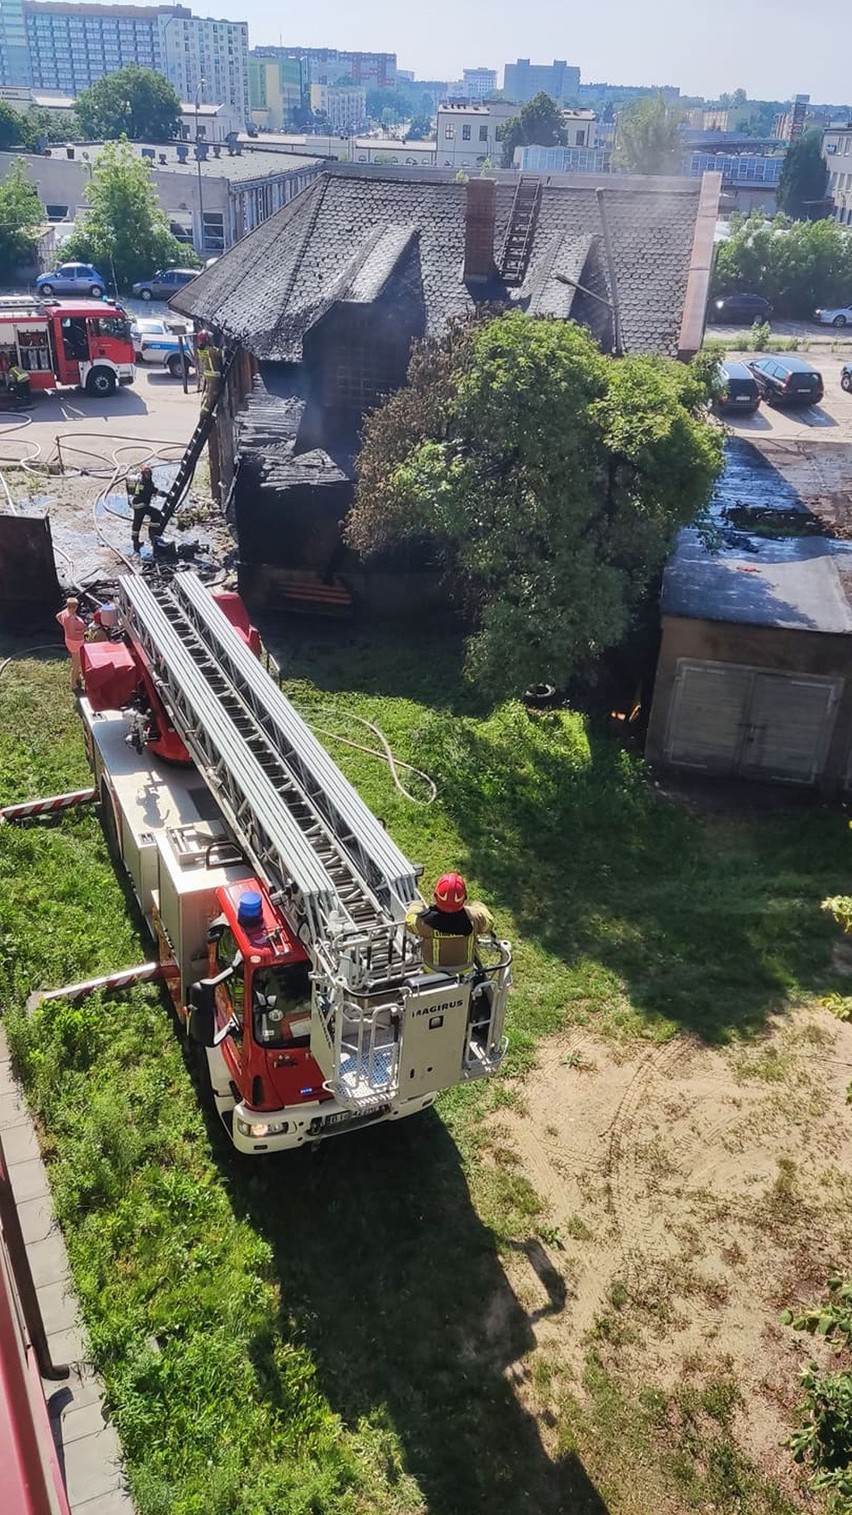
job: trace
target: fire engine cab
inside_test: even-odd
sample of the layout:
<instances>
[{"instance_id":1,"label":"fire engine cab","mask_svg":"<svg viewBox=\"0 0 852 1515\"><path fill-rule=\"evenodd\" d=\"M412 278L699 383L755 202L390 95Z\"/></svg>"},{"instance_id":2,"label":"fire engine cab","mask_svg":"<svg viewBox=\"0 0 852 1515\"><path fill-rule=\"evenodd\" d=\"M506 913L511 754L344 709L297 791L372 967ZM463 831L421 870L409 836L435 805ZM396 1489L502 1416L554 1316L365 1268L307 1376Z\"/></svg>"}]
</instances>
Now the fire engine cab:
<instances>
[{"instance_id":1,"label":"fire engine cab","mask_svg":"<svg viewBox=\"0 0 852 1515\"><path fill-rule=\"evenodd\" d=\"M405 927L406 910L418 897L418 868L401 852L258 660L259 640L237 595L212 595L192 572L181 572L166 586L128 573L119 580L122 639L83 647L85 694L80 703L86 744L111 850L126 869L157 948L160 969L227 1130L242 1152L266 1152L291 1148L378 1121L394 1120L430 1106L441 1089L495 1072L505 1053L503 1029L512 962L508 943L479 939L475 969L426 972L418 940Z\"/></svg>"},{"instance_id":2,"label":"fire engine cab","mask_svg":"<svg viewBox=\"0 0 852 1515\"><path fill-rule=\"evenodd\" d=\"M0 298L0 384L11 367L18 366L28 374L32 393L68 386L81 387L94 396L107 397L119 386L134 382L134 351L128 318L122 307L100 300L48 301L21 295Z\"/></svg>"}]
</instances>

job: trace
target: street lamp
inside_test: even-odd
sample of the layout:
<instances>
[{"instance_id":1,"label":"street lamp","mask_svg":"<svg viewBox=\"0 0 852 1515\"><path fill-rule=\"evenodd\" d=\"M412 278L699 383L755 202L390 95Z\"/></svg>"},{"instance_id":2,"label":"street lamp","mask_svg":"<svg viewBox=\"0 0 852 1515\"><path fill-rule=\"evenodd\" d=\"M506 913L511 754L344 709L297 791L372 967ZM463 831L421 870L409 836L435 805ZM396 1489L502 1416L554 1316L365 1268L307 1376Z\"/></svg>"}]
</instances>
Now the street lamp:
<instances>
[{"instance_id":1,"label":"street lamp","mask_svg":"<svg viewBox=\"0 0 852 1515\"><path fill-rule=\"evenodd\" d=\"M205 250L205 238L201 160L199 145L200 141L199 126L199 114L200 92L207 82L202 76L198 82L195 94L195 125L199 204L201 249L202 255Z\"/></svg>"}]
</instances>

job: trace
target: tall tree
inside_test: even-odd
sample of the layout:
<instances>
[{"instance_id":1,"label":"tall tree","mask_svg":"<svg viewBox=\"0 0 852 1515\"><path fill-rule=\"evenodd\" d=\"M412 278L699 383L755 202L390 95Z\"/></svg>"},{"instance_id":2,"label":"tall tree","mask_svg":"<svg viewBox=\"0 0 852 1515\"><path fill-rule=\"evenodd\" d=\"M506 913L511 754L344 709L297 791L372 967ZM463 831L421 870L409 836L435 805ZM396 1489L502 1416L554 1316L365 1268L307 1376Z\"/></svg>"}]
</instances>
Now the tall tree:
<instances>
[{"instance_id":1,"label":"tall tree","mask_svg":"<svg viewBox=\"0 0 852 1515\"><path fill-rule=\"evenodd\" d=\"M35 190L26 178L24 160L16 158L0 184L0 282L12 282L20 266L29 266L34 260L34 254L40 228L44 221L44 212Z\"/></svg>"},{"instance_id":2,"label":"tall tree","mask_svg":"<svg viewBox=\"0 0 852 1515\"><path fill-rule=\"evenodd\" d=\"M93 140L113 140L123 136L135 141L167 142L178 134L180 111L180 100L172 87L164 77L155 71L132 64L102 78L78 95L76 108L78 120L84 136Z\"/></svg>"},{"instance_id":3,"label":"tall tree","mask_svg":"<svg viewBox=\"0 0 852 1515\"><path fill-rule=\"evenodd\" d=\"M6 151L13 146L23 144L26 139L26 132L22 115L17 112L4 100L0 100L0 150Z\"/></svg>"},{"instance_id":4,"label":"tall tree","mask_svg":"<svg viewBox=\"0 0 852 1515\"><path fill-rule=\"evenodd\" d=\"M498 136L503 144L502 167L511 167L516 147L525 145L562 146L567 145L567 135L563 115L555 101L543 91L522 107L518 115L507 120L498 131Z\"/></svg>"},{"instance_id":5,"label":"tall tree","mask_svg":"<svg viewBox=\"0 0 852 1515\"><path fill-rule=\"evenodd\" d=\"M660 93L656 96L638 100L618 116L617 133L617 161L620 167L637 174L672 174L679 173L683 151L677 116L670 111L664 96Z\"/></svg>"},{"instance_id":6,"label":"tall tree","mask_svg":"<svg viewBox=\"0 0 852 1515\"><path fill-rule=\"evenodd\" d=\"M777 202L779 210L798 220L818 220L827 214L826 196L828 173L822 154L822 141L820 132L807 131L798 142L791 143L784 160L778 187Z\"/></svg>"},{"instance_id":7,"label":"tall tree","mask_svg":"<svg viewBox=\"0 0 852 1515\"><path fill-rule=\"evenodd\" d=\"M124 288L162 266L179 262L183 265L197 261L194 254L171 234L166 215L159 205L150 163L136 156L126 140L107 144L100 153L92 171L87 193L89 209L62 250L68 258L92 262L106 274L108 270L118 288Z\"/></svg>"},{"instance_id":8,"label":"tall tree","mask_svg":"<svg viewBox=\"0 0 852 1515\"><path fill-rule=\"evenodd\" d=\"M847 305L852 287L852 234L833 220L793 221L782 215L770 218L755 214L745 218L732 218L732 235L717 246L713 278L713 295L744 289L761 294L770 301L776 314L796 318L810 318L817 307Z\"/></svg>"},{"instance_id":9,"label":"tall tree","mask_svg":"<svg viewBox=\"0 0 852 1515\"><path fill-rule=\"evenodd\" d=\"M365 423L356 499L345 529L348 542L365 557L392 546L419 544L441 562L475 629L468 644L468 673L495 697L549 678L561 683L578 663L623 639L652 578L663 564L676 528L701 516L722 463L722 433L706 422L707 382L702 369L655 357L607 358L579 326L515 313L452 327L443 339L424 342L412 358L408 387L388 399Z\"/></svg>"}]
</instances>

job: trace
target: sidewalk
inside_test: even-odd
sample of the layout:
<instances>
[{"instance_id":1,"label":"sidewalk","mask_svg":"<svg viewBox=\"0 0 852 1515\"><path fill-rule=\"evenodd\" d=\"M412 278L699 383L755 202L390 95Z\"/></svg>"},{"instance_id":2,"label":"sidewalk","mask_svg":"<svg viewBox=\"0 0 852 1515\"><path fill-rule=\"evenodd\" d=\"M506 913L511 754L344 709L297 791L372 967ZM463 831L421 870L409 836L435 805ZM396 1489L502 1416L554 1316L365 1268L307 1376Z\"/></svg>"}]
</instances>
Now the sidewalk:
<instances>
[{"instance_id":1,"label":"sidewalk","mask_svg":"<svg viewBox=\"0 0 852 1515\"><path fill-rule=\"evenodd\" d=\"M5 1032L0 1024L0 1133L53 1362L71 1366L68 1380L44 1384L56 1446L64 1472L72 1515L134 1515L134 1507L126 1490L117 1435L105 1419L102 1404L102 1386L89 1361L62 1233L54 1216L46 1172L41 1159L35 1132L20 1088L13 1076Z\"/></svg>"}]
</instances>

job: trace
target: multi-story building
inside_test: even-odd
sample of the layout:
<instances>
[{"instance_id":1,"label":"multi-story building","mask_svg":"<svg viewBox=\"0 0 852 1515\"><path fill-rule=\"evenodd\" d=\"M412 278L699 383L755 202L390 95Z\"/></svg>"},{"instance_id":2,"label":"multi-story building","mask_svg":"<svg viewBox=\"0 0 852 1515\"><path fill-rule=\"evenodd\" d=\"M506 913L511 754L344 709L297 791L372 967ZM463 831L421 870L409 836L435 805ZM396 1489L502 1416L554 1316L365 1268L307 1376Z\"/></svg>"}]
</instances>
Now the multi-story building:
<instances>
[{"instance_id":1,"label":"multi-story building","mask_svg":"<svg viewBox=\"0 0 852 1515\"><path fill-rule=\"evenodd\" d=\"M500 166L502 155L502 143L498 136L498 131L503 122L517 114L516 105L505 102L493 102L477 105L453 102L439 106L437 114L437 141L436 164L441 167L468 170L479 170L487 162L496 168Z\"/></svg>"},{"instance_id":2,"label":"multi-story building","mask_svg":"<svg viewBox=\"0 0 852 1515\"><path fill-rule=\"evenodd\" d=\"M562 111L562 117L567 139L567 146L571 148L581 148L595 147L597 143L597 122L595 112L590 109L570 108Z\"/></svg>"},{"instance_id":3,"label":"multi-story building","mask_svg":"<svg viewBox=\"0 0 852 1515\"><path fill-rule=\"evenodd\" d=\"M254 56L265 58L292 57L304 59L309 83L333 85L345 82L371 89L395 88L397 76L396 53L373 53L342 51L335 49L267 46L254 49Z\"/></svg>"},{"instance_id":4,"label":"multi-story building","mask_svg":"<svg viewBox=\"0 0 852 1515\"><path fill-rule=\"evenodd\" d=\"M497 91L497 71L479 66L478 68L464 69L462 83L466 98L472 103L478 103L487 99Z\"/></svg>"},{"instance_id":5,"label":"multi-story building","mask_svg":"<svg viewBox=\"0 0 852 1515\"><path fill-rule=\"evenodd\" d=\"M204 256L222 253L306 188L323 166L319 158L286 154L256 153L237 144L232 150L203 142L197 148L184 143L144 146L133 144L133 151L150 164L153 184L174 234ZM91 166L102 149L102 144L88 144L84 147L53 147L41 155L16 155L23 160L25 175L35 189L44 208L44 220L67 234L76 218L86 215ZM0 181L8 172L15 155L0 152Z\"/></svg>"},{"instance_id":6,"label":"multi-story building","mask_svg":"<svg viewBox=\"0 0 852 1515\"><path fill-rule=\"evenodd\" d=\"M195 17L187 7L76 3L59 0L0 0L0 84L28 86L73 95L130 63L154 69L168 78L181 99L228 106L239 112L241 121L249 120L248 61L248 23Z\"/></svg>"},{"instance_id":7,"label":"multi-story building","mask_svg":"<svg viewBox=\"0 0 852 1515\"><path fill-rule=\"evenodd\" d=\"M328 85L311 83L310 88L310 108L327 119L331 134L347 135L366 128L367 123L366 100L366 89L352 85Z\"/></svg>"},{"instance_id":8,"label":"multi-story building","mask_svg":"<svg viewBox=\"0 0 852 1515\"><path fill-rule=\"evenodd\" d=\"M519 59L513 64L506 64L504 68L504 92L508 98L517 104L527 103L539 93L544 92L559 103L571 103L577 101L580 84L580 68L568 66L565 60L556 60L550 65L532 65L530 59Z\"/></svg>"},{"instance_id":9,"label":"multi-story building","mask_svg":"<svg viewBox=\"0 0 852 1515\"><path fill-rule=\"evenodd\" d=\"M306 60L296 57L283 57L269 58L252 51L249 56L249 91L251 118L256 125L270 131L280 132L301 123L301 113L309 104L309 87Z\"/></svg>"},{"instance_id":10,"label":"multi-story building","mask_svg":"<svg viewBox=\"0 0 852 1515\"><path fill-rule=\"evenodd\" d=\"M823 138L823 155L828 172L828 194L833 205L833 217L843 225L852 225L852 121L842 124L834 124L827 129Z\"/></svg>"}]
</instances>

